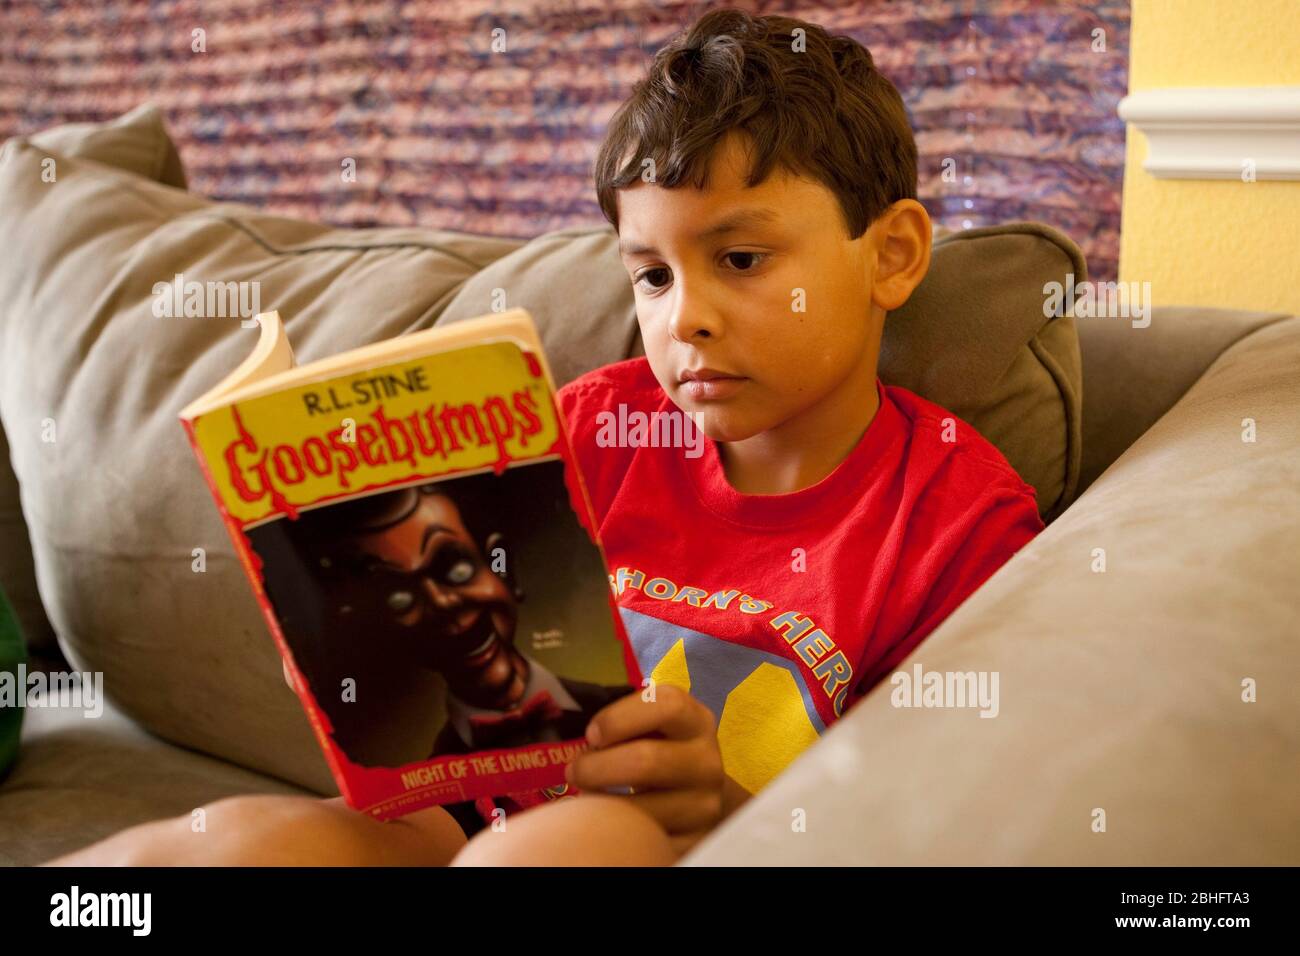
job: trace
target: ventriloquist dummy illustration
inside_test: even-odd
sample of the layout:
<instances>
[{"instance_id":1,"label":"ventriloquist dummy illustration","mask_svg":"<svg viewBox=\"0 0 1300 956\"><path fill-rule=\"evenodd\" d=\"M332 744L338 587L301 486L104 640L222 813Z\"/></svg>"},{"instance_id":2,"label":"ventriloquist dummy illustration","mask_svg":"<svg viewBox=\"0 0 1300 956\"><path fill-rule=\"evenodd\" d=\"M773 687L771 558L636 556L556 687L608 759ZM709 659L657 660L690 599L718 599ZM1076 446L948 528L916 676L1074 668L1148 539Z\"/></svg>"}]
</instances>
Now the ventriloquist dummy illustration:
<instances>
[{"instance_id":1,"label":"ventriloquist dummy illustration","mask_svg":"<svg viewBox=\"0 0 1300 956\"><path fill-rule=\"evenodd\" d=\"M264 561L265 587L295 658L333 726L335 740L354 763L371 764L384 747L372 746L376 735L408 738L398 761L580 738L594 713L631 690L620 659L592 660L573 656L581 648L589 658L592 643L579 640L584 629L612 628L602 569L585 567L596 551L571 545L582 531L568 505L561 462L554 461L377 493L302 512L296 520L282 518L248 530L248 538ZM412 713L412 696L429 698L424 712L440 711L440 729L420 747L414 721L390 715ZM411 682L421 672L441 678L422 694Z\"/></svg>"}]
</instances>

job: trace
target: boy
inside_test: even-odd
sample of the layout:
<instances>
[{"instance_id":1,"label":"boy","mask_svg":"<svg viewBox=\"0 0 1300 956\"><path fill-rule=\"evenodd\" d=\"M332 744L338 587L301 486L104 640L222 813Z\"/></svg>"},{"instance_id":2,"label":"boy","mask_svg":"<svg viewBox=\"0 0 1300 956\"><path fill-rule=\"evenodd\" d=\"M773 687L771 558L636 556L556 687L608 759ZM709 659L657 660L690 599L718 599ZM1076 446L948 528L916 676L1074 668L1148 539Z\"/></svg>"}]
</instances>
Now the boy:
<instances>
[{"instance_id":1,"label":"boy","mask_svg":"<svg viewBox=\"0 0 1300 956\"><path fill-rule=\"evenodd\" d=\"M198 850L184 817L125 832L62 862L160 862L671 863L780 772L1042 528L1033 493L987 441L941 408L876 378L885 315L905 303L930 264L931 223L916 196L916 149L900 97L859 44L798 20L717 9L663 50L611 122L594 171L601 209L617 230L647 356L588 373L558 393L595 509L618 604L642 670L656 681L653 702L631 693L599 710L586 731L590 748L567 769L571 792L583 793L512 814L504 833L487 828L469 840L441 807L381 825L330 801L255 796L213 805L207 830L224 833L218 845ZM707 437L701 456L676 447L612 447L599 433L599 417L623 405L636 412L689 415ZM631 787L626 797L590 793Z\"/></svg>"}]
</instances>

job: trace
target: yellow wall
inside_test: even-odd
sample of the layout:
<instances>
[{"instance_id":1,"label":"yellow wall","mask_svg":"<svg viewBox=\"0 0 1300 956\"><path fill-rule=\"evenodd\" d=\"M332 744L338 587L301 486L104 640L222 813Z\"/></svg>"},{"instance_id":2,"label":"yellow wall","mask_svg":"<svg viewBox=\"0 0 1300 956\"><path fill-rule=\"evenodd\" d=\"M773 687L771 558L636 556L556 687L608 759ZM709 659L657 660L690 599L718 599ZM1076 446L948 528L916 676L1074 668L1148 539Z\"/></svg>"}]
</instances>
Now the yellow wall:
<instances>
[{"instance_id":1,"label":"yellow wall","mask_svg":"<svg viewBox=\"0 0 1300 956\"><path fill-rule=\"evenodd\" d=\"M1121 233L1120 280L1150 283L1154 304L1187 304L1300 313L1300 182L1256 181L1156 180L1141 169L1148 151L1145 137L1130 123L1128 133ZM1165 87L1300 85L1300 0L1132 0L1130 92Z\"/></svg>"}]
</instances>

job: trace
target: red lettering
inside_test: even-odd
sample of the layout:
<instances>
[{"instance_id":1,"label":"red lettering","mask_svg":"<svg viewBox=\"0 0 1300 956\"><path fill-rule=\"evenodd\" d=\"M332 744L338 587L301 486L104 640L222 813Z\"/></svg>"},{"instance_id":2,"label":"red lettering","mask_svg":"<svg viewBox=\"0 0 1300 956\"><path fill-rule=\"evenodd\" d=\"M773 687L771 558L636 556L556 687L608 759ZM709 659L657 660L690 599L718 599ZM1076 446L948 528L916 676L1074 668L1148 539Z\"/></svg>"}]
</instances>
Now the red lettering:
<instances>
[{"instance_id":1,"label":"red lettering","mask_svg":"<svg viewBox=\"0 0 1300 956\"><path fill-rule=\"evenodd\" d=\"M256 491L248 485L244 478L243 471L236 459L237 449L242 447L251 453L256 453L258 446L250 434L242 432L241 437L229 445L226 449L224 455L232 484L241 499L250 502L255 502L261 499L266 493L264 482L261 490Z\"/></svg>"},{"instance_id":2,"label":"red lettering","mask_svg":"<svg viewBox=\"0 0 1300 956\"><path fill-rule=\"evenodd\" d=\"M365 463L372 466L386 463L387 459L383 455L382 448L376 453L371 446L379 444L379 437L374 427L370 425L359 425L357 429L358 443L360 447L360 454Z\"/></svg>"},{"instance_id":3,"label":"red lettering","mask_svg":"<svg viewBox=\"0 0 1300 956\"><path fill-rule=\"evenodd\" d=\"M281 445L276 447L272 457L272 461L277 474L285 484L296 484L301 483L304 477L304 471L296 449L288 445Z\"/></svg>"},{"instance_id":4,"label":"red lettering","mask_svg":"<svg viewBox=\"0 0 1300 956\"><path fill-rule=\"evenodd\" d=\"M226 457L227 463L231 470L232 483L242 498L247 501L257 502L269 492L273 508L292 518L297 518L297 509L292 506L270 480L265 464L266 456L265 452L254 467L261 481L261 492L255 492L244 483L239 469L236 465L234 450L240 445L254 454L258 448L255 438L245 429L237 407L232 405L231 412L240 438L227 448Z\"/></svg>"},{"instance_id":5,"label":"red lettering","mask_svg":"<svg viewBox=\"0 0 1300 956\"><path fill-rule=\"evenodd\" d=\"M304 442L303 449L303 459L308 469L318 477L322 477L330 473L332 469L332 464L328 448L322 438L313 436ZM313 455L314 451L319 457L319 465Z\"/></svg>"},{"instance_id":6,"label":"red lettering","mask_svg":"<svg viewBox=\"0 0 1300 956\"><path fill-rule=\"evenodd\" d=\"M406 431L404 424L401 420L387 417L383 412L382 405L378 405L372 416L378 424L387 445L389 460L395 463L402 460L412 466L416 464L414 449L414 444ZM395 438L400 438L400 452L399 443Z\"/></svg>"},{"instance_id":7,"label":"red lettering","mask_svg":"<svg viewBox=\"0 0 1300 956\"><path fill-rule=\"evenodd\" d=\"M542 425L541 420L537 413L538 407L534 398L526 391L518 391L513 394L513 405L515 409L524 419L521 429L521 444L527 447L527 439L541 430Z\"/></svg>"},{"instance_id":8,"label":"red lettering","mask_svg":"<svg viewBox=\"0 0 1300 956\"><path fill-rule=\"evenodd\" d=\"M410 425L419 447L420 453L423 457L431 458L436 455L446 458L443 450L441 434L438 429L434 410L430 407L422 416L418 413L412 413L406 420ZM426 440L425 432L420 425L422 419L427 426L430 437Z\"/></svg>"},{"instance_id":9,"label":"red lettering","mask_svg":"<svg viewBox=\"0 0 1300 956\"><path fill-rule=\"evenodd\" d=\"M484 410L496 447L497 457L495 465L498 474L504 469L509 459L505 446L505 440L513 434L515 423L508 406L503 398L495 396L485 401Z\"/></svg>"},{"instance_id":10,"label":"red lettering","mask_svg":"<svg viewBox=\"0 0 1300 956\"><path fill-rule=\"evenodd\" d=\"M358 458L352 443L346 442L341 439L345 429L341 428L332 431L327 434L330 446L341 458L339 462L339 479L341 487L346 488L351 487L347 476L358 467Z\"/></svg>"},{"instance_id":11,"label":"red lettering","mask_svg":"<svg viewBox=\"0 0 1300 956\"><path fill-rule=\"evenodd\" d=\"M469 424L473 425L478 445L482 446L488 443L477 408L472 404L467 403L457 408L445 404L440 419L450 441L451 451L458 451L462 449L460 437L464 438L466 442L471 440ZM457 435L453 423L460 426L461 436Z\"/></svg>"}]
</instances>

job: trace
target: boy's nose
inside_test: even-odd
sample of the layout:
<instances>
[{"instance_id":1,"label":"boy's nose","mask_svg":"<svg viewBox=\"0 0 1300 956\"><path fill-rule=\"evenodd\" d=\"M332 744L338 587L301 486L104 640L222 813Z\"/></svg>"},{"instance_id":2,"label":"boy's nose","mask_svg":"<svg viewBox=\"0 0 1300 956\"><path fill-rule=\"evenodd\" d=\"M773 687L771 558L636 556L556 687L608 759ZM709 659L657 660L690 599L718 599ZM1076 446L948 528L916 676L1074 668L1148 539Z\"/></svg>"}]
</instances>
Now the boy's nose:
<instances>
[{"instance_id":1,"label":"boy's nose","mask_svg":"<svg viewBox=\"0 0 1300 956\"><path fill-rule=\"evenodd\" d=\"M712 304L701 294L682 291L677 296L669 322L669 332L673 338L684 343L691 343L701 338L712 339L720 338L723 332L724 324L722 318Z\"/></svg>"}]
</instances>

